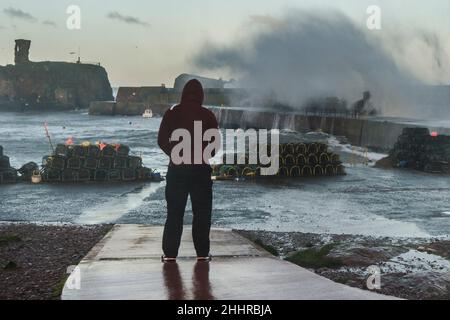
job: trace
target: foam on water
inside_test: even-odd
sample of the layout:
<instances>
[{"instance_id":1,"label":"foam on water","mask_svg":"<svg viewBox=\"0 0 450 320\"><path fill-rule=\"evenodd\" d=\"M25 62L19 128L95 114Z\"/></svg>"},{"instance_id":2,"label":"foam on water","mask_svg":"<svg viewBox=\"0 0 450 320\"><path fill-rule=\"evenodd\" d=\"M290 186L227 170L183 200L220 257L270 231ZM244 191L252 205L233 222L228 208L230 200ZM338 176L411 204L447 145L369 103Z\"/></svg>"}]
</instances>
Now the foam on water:
<instances>
[{"instance_id":1,"label":"foam on water","mask_svg":"<svg viewBox=\"0 0 450 320\"><path fill-rule=\"evenodd\" d=\"M415 250L409 250L409 251L393 258L389 261L381 265L381 269L382 273L395 273L399 272L404 273L414 273L428 271L438 272L443 273L447 273L450 268L450 261L442 257L432 254Z\"/></svg>"},{"instance_id":2,"label":"foam on water","mask_svg":"<svg viewBox=\"0 0 450 320\"><path fill-rule=\"evenodd\" d=\"M356 155L367 159L371 162L374 163L388 156L386 154L373 152L369 152L369 151L361 147L353 146L350 144L344 144L340 142L339 142L337 138L333 136L329 136L327 140L328 143L330 147L338 151Z\"/></svg>"},{"instance_id":3,"label":"foam on water","mask_svg":"<svg viewBox=\"0 0 450 320\"><path fill-rule=\"evenodd\" d=\"M152 183L141 188L136 189L133 191L116 198L108 199L104 202L100 203L94 207L85 209L77 219L75 222L81 224L98 224L113 223L128 213L128 212L137 208L142 204L145 198L154 193L162 186L156 183Z\"/></svg>"}]
</instances>

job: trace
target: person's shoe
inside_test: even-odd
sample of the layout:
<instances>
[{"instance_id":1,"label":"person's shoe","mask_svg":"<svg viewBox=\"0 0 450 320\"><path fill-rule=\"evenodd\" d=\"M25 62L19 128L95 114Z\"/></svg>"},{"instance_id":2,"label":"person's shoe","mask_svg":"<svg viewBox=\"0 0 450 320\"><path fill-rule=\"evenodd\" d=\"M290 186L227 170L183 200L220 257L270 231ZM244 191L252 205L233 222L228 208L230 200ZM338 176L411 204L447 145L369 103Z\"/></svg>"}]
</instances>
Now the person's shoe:
<instances>
[{"instance_id":1,"label":"person's shoe","mask_svg":"<svg viewBox=\"0 0 450 320\"><path fill-rule=\"evenodd\" d=\"M210 261L212 260L212 256L210 254L209 256L203 257L197 257L197 261Z\"/></svg>"},{"instance_id":2,"label":"person's shoe","mask_svg":"<svg viewBox=\"0 0 450 320\"><path fill-rule=\"evenodd\" d=\"M163 255L161 257L161 262L165 263L168 262L176 262L176 258L171 257L167 257Z\"/></svg>"}]
</instances>

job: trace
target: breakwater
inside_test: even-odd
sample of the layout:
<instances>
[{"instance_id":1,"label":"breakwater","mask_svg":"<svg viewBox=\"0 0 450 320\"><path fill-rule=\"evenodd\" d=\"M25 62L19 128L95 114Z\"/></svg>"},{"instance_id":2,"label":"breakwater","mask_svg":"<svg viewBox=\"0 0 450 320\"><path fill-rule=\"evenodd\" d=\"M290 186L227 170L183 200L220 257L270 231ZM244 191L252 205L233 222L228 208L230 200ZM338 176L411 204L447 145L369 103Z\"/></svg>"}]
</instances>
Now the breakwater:
<instances>
[{"instance_id":1,"label":"breakwater","mask_svg":"<svg viewBox=\"0 0 450 320\"><path fill-rule=\"evenodd\" d=\"M302 132L307 132L320 130L326 133L338 136L345 136L352 145L361 146L386 151L393 147L398 137L406 127L425 127L440 134L450 134L450 128L397 120L393 119L369 118L352 118L316 115L308 115L296 113L281 113L270 111L252 109L248 110L225 107L210 107L216 116L222 128L263 129L285 129ZM89 113L93 115L141 115L148 106L141 103L121 102L99 102L91 102ZM173 104L152 104L151 108L154 114L163 115Z\"/></svg>"},{"instance_id":2,"label":"breakwater","mask_svg":"<svg viewBox=\"0 0 450 320\"><path fill-rule=\"evenodd\" d=\"M235 109L234 108L210 108L215 114L221 127L226 128L241 128L245 129L249 128L262 129L286 129L294 131L305 132L321 130L323 132L337 136L345 136L352 145L360 146L382 150L388 150L392 148L405 127L425 127L440 134L450 134L450 128L435 127L427 125L423 125L403 122L392 119L386 120L373 118L361 119L327 116L297 114L295 113L279 113L268 111Z\"/></svg>"}]
</instances>

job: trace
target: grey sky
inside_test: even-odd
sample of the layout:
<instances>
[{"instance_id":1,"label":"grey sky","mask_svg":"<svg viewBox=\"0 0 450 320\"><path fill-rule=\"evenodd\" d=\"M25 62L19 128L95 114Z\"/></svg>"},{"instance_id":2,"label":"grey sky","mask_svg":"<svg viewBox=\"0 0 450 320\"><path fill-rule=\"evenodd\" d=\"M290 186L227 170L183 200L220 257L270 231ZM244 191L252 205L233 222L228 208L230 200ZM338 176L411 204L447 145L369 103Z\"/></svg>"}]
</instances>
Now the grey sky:
<instances>
[{"instance_id":1,"label":"grey sky","mask_svg":"<svg viewBox=\"0 0 450 320\"><path fill-rule=\"evenodd\" d=\"M432 59L435 52L425 53L425 57L414 57L414 52L425 40L435 45L444 57L450 48L450 2L446 0L421 1L417 0L344 0L340 1L328 0L229 0L225 1L207 0L165 1L117 0L101 1L83 0L79 1L55 0L2 0L0 7L1 26L0 31L0 64L12 63L14 38L32 39L31 60L50 60L67 61L76 59L68 53L80 50L82 60L100 62L106 67L113 85L157 85L161 83L172 85L174 77L180 73L196 71L190 61L205 42L226 44L252 33L260 23L276 24L277 18L293 8L308 10L338 9L364 28L367 19L366 8L373 3L382 8L382 30L376 35L388 49L392 50L396 60L415 69L429 81L450 82L447 74L448 62L442 60L442 70L431 70L425 59ZM79 5L82 13L81 30L71 31L66 28L66 10L69 5ZM209 75L226 77L231 75L213 73Z\"/></svg>"}]
</instances>

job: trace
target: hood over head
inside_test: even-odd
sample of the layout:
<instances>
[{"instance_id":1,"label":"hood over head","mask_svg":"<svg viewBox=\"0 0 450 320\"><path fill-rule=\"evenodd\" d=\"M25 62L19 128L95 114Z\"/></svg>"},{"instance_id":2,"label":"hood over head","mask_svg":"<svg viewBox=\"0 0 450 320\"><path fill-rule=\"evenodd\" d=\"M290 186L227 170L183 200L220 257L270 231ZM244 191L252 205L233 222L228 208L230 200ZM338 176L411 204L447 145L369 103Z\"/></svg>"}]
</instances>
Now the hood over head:
<instances>
[{"instance_id":1,"label":"hood over head","mask_svg":"<svg viewBox=\"0 0 450 320\"><path fill-rule=\"evenodd\" d=\"M196 79L192 79L187 82L184 87L182 92L181 103L182 104L191 104L202 105L204 98L204 91L202 86L200 82Z\"/></svg>"}]
</instances>

